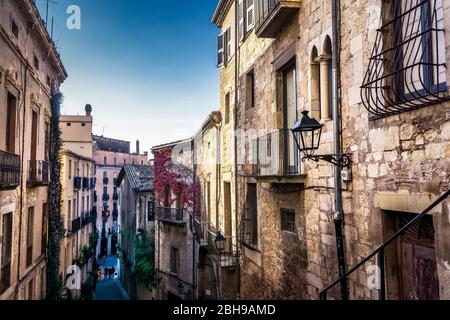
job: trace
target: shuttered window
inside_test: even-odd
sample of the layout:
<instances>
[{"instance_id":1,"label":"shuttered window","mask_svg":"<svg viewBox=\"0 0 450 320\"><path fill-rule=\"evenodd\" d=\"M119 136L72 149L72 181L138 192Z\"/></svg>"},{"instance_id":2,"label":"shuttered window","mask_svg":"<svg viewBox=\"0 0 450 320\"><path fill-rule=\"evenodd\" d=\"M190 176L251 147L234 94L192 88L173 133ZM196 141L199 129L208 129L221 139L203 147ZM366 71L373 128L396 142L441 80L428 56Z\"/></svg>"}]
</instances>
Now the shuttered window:
<instances>
[{"instance_id":1,"label":"shuttered window","mask_svg":"<svg viewBox=\"0 0 450 320\"><path fill-rule=\"evenodd\" d=\"M239 0L238 7L239 5L238 12L239 30L239 41L243 41L245 34L245 28L244 9L244 0Z\"/></svg>"},{"instance_id":2,"label":"shuttered window","mask_svg":"<svg viewBox=\"0 0 450 320\"><path fill-rule=\"evenodd\" d=\"M226 62L228 62L231 58L233 54L233 46L231 32L231 28L228 28L225 33L226 47Z\"/></svg>"},{"instance_id":3,"label":"shuttered window","mask_svg":"<svg viewBox=\"0 0 450 320\"><path fill-rule=\"evenodd\" d=\"M246 24L247 31L251 30L254 26L254 15L255 17L254 10L254 0L247 0L246 7L246 18L247 26Z\"/></svg>"},{"instance_id":4,"label":"shuttered window","mask_svg":"<svg viewBox=\"0 0 450 320\"><path fill-rule=\"evenodd\" d=\"M217 66L219 67L224 65L224 37L225 35L223 33L218 36L218 45L217 62Z\"/></svg>"}]
</instances>

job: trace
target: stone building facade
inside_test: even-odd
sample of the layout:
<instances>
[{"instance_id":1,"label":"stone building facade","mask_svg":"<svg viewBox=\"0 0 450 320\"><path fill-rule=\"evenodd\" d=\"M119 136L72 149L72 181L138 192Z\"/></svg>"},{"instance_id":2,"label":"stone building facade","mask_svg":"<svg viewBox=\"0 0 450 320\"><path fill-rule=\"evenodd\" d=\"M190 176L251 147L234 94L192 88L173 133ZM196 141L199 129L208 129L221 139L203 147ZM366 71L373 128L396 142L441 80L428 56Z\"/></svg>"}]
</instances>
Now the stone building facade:
<instances>
[{"instance_id":1,"label":"stone building facade","mask_svg":"<svg viewBox=\"0 0 450 320\"><path fill-rule=\"evenodd\" d=\"M139 145L139 141L136 142L136 152L132 153L130 149L130 142L126 141L99 136L94 136L94 158L96 165L95 177L96 179L96 187L97 211L99 213L97 217L97 230L100 235L98 251L102 256L109 255L117 251L117 239L120 226L119 224L120 220L119 216L120 212L120 194L115 183L122 167L126 165L147 165L148 161L148 152L140 154Z\"/></svg>"},{"instance_id":2,"label":"stone building facade","mask_svg":"<svg viewBox=\"0 0 450 320\"><path fill-rule=\"evenodd\" d=\"M156 223L155 238L155 257L156 273L155 280L157 292L156 300L195 300L195 286L196 268L194 259L196 247L193 236L193 226L190 219L194 215L195 203L195 198L193 194L197 192L194 187L194 166L193 138L152 147L152 152L154 159L155 206L154 210ZM161 186L164 190L161 194Z\"/></svg>"},{"instance_id":3,"label":"stone building facade","mask_svg":"<svg viewBox=\"0 0 450 320\"><path fill-rule=\"evenodd\" d=\"M449 147L447 90L446 81L449 75L444 65L450 57L445 45L449 43L448 35L439 31L421 30L428 35L423 42L433 52L426 61L419 55L411 63L412 52L418 48L408 48L407 30L391 47L404 47L406 71L396 65L387 65L398 77L394 83L396 90L386 93L385 81L392 75L377 77L384 69L374 63L373 48L381 43L378 28L403 16L397 12L407 12L405 16L426 17L422 10L429 8L433 14L423 20L423 24L409 22L409 29L426 28L427 23L446 30L450 25L450 10L441 0L431 0L415 9L408 1L396 8L392 1L370 0L340 1L338 34L338 84L333 83L332 70L333 42L331 1L274 1L274 6L268 7L268 1L225 1L219 1L213 21L222 31L234 26L239 40L230 45L232 56L229 61L220 35L218 53L222 91L236 83L238 101L234 106L236 133L239 147L236 162L238 166L237 197L239 203L236 218L239 223L237 234L240 240L239 297L245 299L318 299L321 291L339 277L334 222L336 214L334 192L335 187L333 166L324 161L303 161L290 131L305 109L323 125L318 155L334 153L333 117L340 117L341 129L339 138L343 152L351 156L353 165L342 182L345 262L347 269L353 267L430 204L448 188ZM442 202L409 233L398 238L385 251L387 299L423 299L448 298L448 212L448 202ZM371 283L371 271L377 262L373 259L348 278L348 297L356 299L376 299L379 293ZM333 114L332 87L339 85L339 113ZM338 285L328 292L329 297L340 298ZM427 71L431 88L422 80ZM377 90L371 87L371 83L383 83ZM434 71L419 68L431 64ZM389 39L384 39L384 48L389 48ZM225 100L221 96L221 112L228 109L222 107ZM429 274L425 279L419 274Z\"/></svg>"},{"instance_id":4,"label":"stone building facade","mask_svg":"<svg viewBox=\"0 0 450 320\"><path fill-rule=\"evenodd\" d=\"M62 157L61 184L63 188L61 197L62 201L61 213L66 233L61 244L60 262L61 276L65 279L79 268L80 274L79 281L71 293L78 296L81 292L81 285L85 283L94 266L97 243L97 231L95 226L97 217L96 202L94 197L95 183L94 177L95 165L94 161L92 129L93 119L91 113L93 108L88 104L85 108L86 114L82 116L65 115L60 117L60 127L62 143Z\"/></svg>"},{"instance_id":5,"label":"stone building facade","mask_svg":"<svg viewBox=\"0 0 450 320\"><path fill-rule=\"evenodd\" d=\"M136 278L136 264L143 261L137 261L136 252L137 243L143 241L143 236L145 241L142 245L149 246L144 249L149 254L145 257L153 266L155 262L154 254L155 228L154 212L153 167L146 165L142 166L138 165L125 165L119 173L116 184L120 191L120 221L121 231L119 236L120 260L121 271L120 274L121 282L128 294L132 299L145 300L150 300L155 298L155 289L151 280L145 283L143 279ZM140 255L139 259L144 258Z\"/></svg>"},{"instance_id":6,"label":"stone building facade","mask_svg":"<svg viewBox=\"0 0 450 320\"><path fill-rule=\"evenodd\" d=\"M66 79L67 74L54 45L42 21L34 1L28 0L5 0L0 3L0 154L0 300L27 300L42 299L46 297L46 256L48 209L48 186L50 182L49 141L51 110L50 106L52 93Z\"/></svg>"}]
</instances>

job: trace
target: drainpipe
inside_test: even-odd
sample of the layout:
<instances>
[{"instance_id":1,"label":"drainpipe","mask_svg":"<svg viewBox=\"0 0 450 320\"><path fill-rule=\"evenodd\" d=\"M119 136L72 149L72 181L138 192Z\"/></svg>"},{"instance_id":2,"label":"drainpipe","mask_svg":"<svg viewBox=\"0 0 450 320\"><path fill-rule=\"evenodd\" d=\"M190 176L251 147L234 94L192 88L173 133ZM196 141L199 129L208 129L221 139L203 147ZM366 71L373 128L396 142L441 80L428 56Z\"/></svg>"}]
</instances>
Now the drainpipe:
<instances>
[{"instance_id":1,"label":"drainpipe","mask_svg":"<svg viewBox=\"0 0 450 320\"><path fill-rule=\"evenodd\" d=\"M237 145L237 116L238 96L239 74L240 51L239 48L239 17L239 8L238 1L235 1L235 84L233 116L234 120L234 178L235 200L235 223L236 241L236 245L237 249L238 247L237 238L239 225L238 224L238 203L239 205L238 196L238 166L237 162L238 158L237 153L238 150ZM238 249L237 256L236 266L237 274L237 300L240 300L240 272L239 249Z\"/></svg>"},{"instance_id":2,"label":"drainpipe","mask_svg":"<svg viewBox=\"0 0 450 320\"><path fill-rule=\"evenodd\" d=\"M332 54L332 75L333 79L332 92L333 99L332 100L334 151L335 154L342 154L341 139L341 130L340 126L341 122L340 115L340 52L340 32L339 28L340 24L340 0L332 0L332 43L333 47ZM334 219L336 238L337 253L339 270L339 276L342 277L346 272L344 243L344 220L342 200L342 191L341 187L342 183L342 175L340 166L335 166L334 183L335 187L334 191L335 201L335 212ZM341 296L341 300L348 300L348 295L347 282L345 279L340 282Z\"/></svg>"}]
</instances>

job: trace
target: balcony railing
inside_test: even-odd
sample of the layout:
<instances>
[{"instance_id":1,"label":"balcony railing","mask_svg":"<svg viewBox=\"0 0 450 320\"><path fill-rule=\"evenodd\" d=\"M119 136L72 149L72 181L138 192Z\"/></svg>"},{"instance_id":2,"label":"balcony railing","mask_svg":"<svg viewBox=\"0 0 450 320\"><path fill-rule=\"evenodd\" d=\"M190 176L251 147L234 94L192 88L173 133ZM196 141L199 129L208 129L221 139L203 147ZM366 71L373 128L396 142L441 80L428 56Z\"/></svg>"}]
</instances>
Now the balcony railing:
<instances>
[{"instance_id":1,"label":"balcony railing","mask_svg":"<svg viewBox=\"0 0 450 320\"><path fill-rule=\"evenodd\" d=\"M20 183L20 156L18 155L3 151L0 151L0 188L13 188L17 187Z\"/></svg>"},{"instance_id":2,"label":"balcony railing","mask_svg":"<svg viewBox=\"0 0 450 320\"><path fill-rule=\"evenodd\" d=\"M255 0L255 29L257 37L266 38L275 38L282 28L299 9L301 5L301 0Z\"/></svg>"},{"instance_id":3,"label":"balcony railing","mask_svg":"<svg viewBox=\"0 0 450 320\"><path fill-rule=\"evenodd\" d=\"M300 175L301 172L299 159L300 155L293 136L289 130L282 129L262 136L253 141L252 149L253 155L253 175L262 177L273 176L293 176Z\"/></svg>"},{"instance_id":4,"label":"balcony railing","mask_svg":"<svg viewBox=\"0 0 450 320\"><path fill-rule=\"evenodd\" d=\"M29 163L29 172L27 182L30 184L38 185L39 184L45 185L49 184L50 180L50 163L45 161L39 160L30 160Z\"/></svg>"},{"instance_id":5,"label":"balcony railing","mask_svg":"<svg viewBox=\"0 0 450 320\"><path fill-rule=\"evenodd\" d=\"M91 222L91 219L90 212L88 211L83 214L82 215L82 225L83 227L87 225Z\"/></svg>"},{"instance_id":6,"label":"balcony railing","mask_svg":"<svg viewBox=\"0 0 450 320\"><path fill-rule=\"evenodd\" d=\"M109 184L109 178L103 178L103 184L105 185Z\"/></svg>"},{"instance_id":7,"label":"balcony railing","mask_svg":"<svg viewBox=\"0 0 450 320\"><path fill-rule=\"evenodd\" d=\"M114 201L118 201L119 199L119 193L118 192L114 192L113 195L113 199Z\"/></svg>"},{"instance_id":8,"label":"balcony railing","mask_svg":"<svg viewBox=\"0 0 450 320\"><path fill-rule=\"evenodd\" d=\"M82 180L82 188L85 189L89 189L90 184L89 182L89 178L85 177L83 177Z\"/></svg>"},{"instance_id":9,"label":"balcony railing","mask_svg":"<svg viewBox=\"0 0 450 320\"><path fill-rule=\"evenodd\" d=\"M110 195L108 194L103 194L102 198L103 202L104 200L105 202L110 200Z\"/></svg>"},{"instance_id":10,"label":"balcony railing","mask_svg":"<svg viewBox=\"0 0 450 320\"><path fill-rule=\"evenodd\" d=\"M113 218L117 218L119 213L117 205L114 205L113 208L112 212Z\"/></svg>"},{"instance_id":11,"label":"balcony railing","mask_svg":"<svg viewBox=\"0 0 450 320\"><path fill-rule=\"evenodd\" d=\"M98 199L98 197L96 191L94 191L94 198L93 199L94 203L97 203Z\"/></svg>"},{"instance_id":12,"label":"balcony railing","mask_svg":"<svg viewBox=\"0 0 450 320\"><path fill-rule=\"evenodd\" d=\"M170 223L181 224L185 223L184 219L185 211L184 209L171 208L167 207L155 207L155 215L156 219Z\"/></svg>"},{"instance_id":13,"label":"balcony railing","mask_svg":"<svg viewBox=\"0 0 450 320\"><path fill-rule=\"evenodd\" d=\"M81 217L79 217L73 220L72 219L71 228L70 232L73 233L71 234L78 232L81 228Z\"/></svg>"},{"instance_id":14,"label":"balcony railing","mask_svg":"<svg viewBox=\"0 0 450 320\"><path fill-rule=\"evenodd\" d=\"M82 178L80 177L74 177L74 189L78 190L81 189L82 185Z\"/></svg>"},{"instance_id":15,"label":"balcony railing","mask_svg":"<svg viewBox=\"0 0 450 320\"><path fill-rule=\"evenodd\" d=\"M90 178L90 189L95 189L96 183L95 178Z\"/></svg>"}]
</instances>

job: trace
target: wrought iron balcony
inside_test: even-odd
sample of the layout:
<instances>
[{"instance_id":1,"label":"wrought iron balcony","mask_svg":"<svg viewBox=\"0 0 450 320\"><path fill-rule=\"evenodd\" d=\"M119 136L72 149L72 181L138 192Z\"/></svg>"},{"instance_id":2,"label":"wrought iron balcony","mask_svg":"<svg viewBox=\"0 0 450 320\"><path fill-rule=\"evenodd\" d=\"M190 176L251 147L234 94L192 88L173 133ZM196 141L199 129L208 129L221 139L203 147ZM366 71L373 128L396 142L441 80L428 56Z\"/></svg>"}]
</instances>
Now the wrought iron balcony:
<instances>
[{"instance_id":1,"label":"wrought iron balcony","mask_svg":"<svg viewBox=\"0 0 450 320\"><path fill-rule=\"evenodd\" d=\"M114 203L113 208L112 212L113 218L117 218L119 214L118 208L117 204L115 204Z\"/></svg>"},{"instance_id":2,"label":"wrought iron balcony","mask_svg":"<svg viewBox=\"0 0 450 320\"><path fill-rule=\"evenodd\" d=\"M301 5L301 0L255 0L255 31L257 36L261 38L275 38L282 28L299 9Z\"/></svg>"},{"instance_id":3,"label":"wrought iron balcony","mask_svg":"<svg viewBox=\"0 0 450 320\"><path fill-rule=\"evenodd\" d=\"M106 202L110 200L110 195L108 194L103 194L102 199L102 200Z\"/></svg>"},{"instance_id":4,"label":"wrought iron balcony","mask_svg":"<svg viewBox=\"0 0 450 320\"><path fill-rule=\"evenodd\" d=\"M73 220L72 219L71 225L71 229L70 231L72 234L78 232L81 228L81 217L79 217L77 218Z\"/></svg>"},{"instance_id":5,"label":"wrought iron balcony","mask_svg":"<svg viewBox=\"0 0 450 320\"><path fill-rule=\"evenodd\" d=\"M299 176L301 172L300 161L300 155L293 136L289 130L282 129L265 135L258 138L253 141L252 149L253 155L253 175L256 177L272 177L295 176Z\"/></svg>"},{"instance_id":6,"label":"wrought iron balcony","mask_svg":"<svg viewBox=\"0 0 450 320\"><path fill-rule=\"evenodd\" d=\"M98 192L94 191L94 195L93 199L94 203L97 203L98 199L97 193Z\"/></svg>"},{"instance_id":7,"label":"wrought iron balcony","mask_svg":"<svg viewBox=\"0 0 450 320\"><path fill-rule=\"evenodd\" d=\"M89 178L85 177L83 177L82 180L82 188L85 189L89 189L90 184L89 182Z\"/></svg>"},{"instance_id":8,"label":"wrought iron balcony","mask_svg":"<svg viewBox=\"0 0 450 320\"><path fill-rule=\"evenodd\" d=\"M74 189L78 190L81 189L82 185L82 178L80 177L74 177Z\"/></svg>"},{"instance_id":9,"label":"wrought iron balcony","mask_svg":"<svg viewBox=\"0 0 450 320\"><path fill-rule=\"evenodd\" d=\"M88 211L82 214L82 225L83 227L87 225L91 222L90 212Z\"/></svg>"},{"instance_id":10,"label":"wrought iron balcony","mask_svg":"<svg viewBox=\"0 0 450 320\"><path fill-rule=\"evenodd\" d=\"M29 172L28 176L27 183L31 185L48 185L50 181L50 163L45 161L39 160L30 160L29 163Z\"/></svg>"},{"instance_id":11,"label":"wrought iron balcony","mask_svg":"<svg viewBox=\"0 0 450 320\"><path fill-rule=\"evenodd\" d=\"M155 207L155 215L156 219L167 222L177 224L185 224L186 222L184 221L185 211L184 209L171 208L167 207Z\"/></svg>"},{"instance_id":12,"label":"wrought iron balcony","mask_svg":"<svg viewBox=\"0 0 450 320\"><path fill-rule=\"evenodd\" d=\"M95 189L96 183L95 182L95 178L90 178L90 189Z\"/></svg>"},{"instance_id":13,"label":"wrought iron balcony","mask_svg":"<svg viewBox=\"0 0 450 320\"><path fill-rule=\"evenodd\" d=\"M103 184L105 185L109 184L109 178L103 178Z\"/></svg>"},{"instance_id":14,"label":"wrought iron balcony","mask_svg":"<svg viewBox=\"0 0 450 320\"><path fill-rule=\"evenodd\" d=\"M18 155L3 151L0 151L0 189L16 188L20 183L20 156Z\"/></svg>"},{"instance_id":15,"label":"wrought iron balcony","mask_svg":"<svg viewBox=\"0 0 450 320\"><path fill-rule=\"evenodd\" d=\"M118 201L119 199L119 193L118 192L114 192L113 195L113 199L114 201Z\"/></svg>"}]
</instances>

